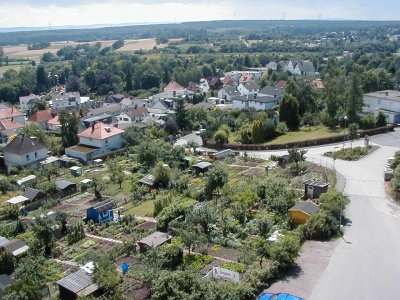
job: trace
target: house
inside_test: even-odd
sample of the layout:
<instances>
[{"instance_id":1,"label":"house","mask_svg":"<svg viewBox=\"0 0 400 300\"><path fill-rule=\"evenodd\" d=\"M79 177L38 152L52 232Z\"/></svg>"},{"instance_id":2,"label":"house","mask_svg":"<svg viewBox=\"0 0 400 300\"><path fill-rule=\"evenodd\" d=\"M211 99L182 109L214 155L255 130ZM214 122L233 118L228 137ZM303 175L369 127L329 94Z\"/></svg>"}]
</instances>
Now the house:
<instances>
[{"instance_id":1,"label":"house","mask_svg":"<svg viewBox=\"0 0 400 300\"><path fill-rule=\"evenodd\" d=\"M132 123L134 124L126 123L118 123L118 128L124 130L125 130L129 127L133 126L138 128L142 134L146 134L146 130L149 126L150 125L142 122L137 122L139 123Z\"/></svg>"},{"instance_id":2,"label":"house","mask_svg":"<svg viewBox=\"0 0 400 300\"><path fill-rule=\"evenodd\" d=\"M31 116L27 119L27 124L31 123L35 123L39 125L43 130L47 130L48 129L47 124L48 121L52 119L53 119L53 117L49 110L41 110L43 111L38 111Z\"/></svg>"},{"instance_id":3,"label":"house","mask_svg":"<svg viewBox=\"0 0 400 300\"><path fill-rule=\"evenodd\" d=\"M210 154L209 157L214 160L220 160L230 156L234 156L235 154L236 153L232 150L230 149L226 149L215 153Z\"/></svg>"},{"instance_id":4,"label":"house","mask_svg":"<svg viewBox=\"0 0 400 300\"><path fill-rule=\"evenodd\" d=\"M197 82L189 82L188 86L185 88L189 91L193 93L196 93L200 91L200 87L199 89L198 84Z\"/></svg>"},{"instance_id":5,"label":"house","mask_svg":"<svg viewBox=\"0 0 400 300\"><path fill-rule=\"evenodd\" d=\"M274 87L278 89L285 89L287 84L287 81L283 80L281 80L275 84Z\"/></svg>"},{"instance_id":6,"label":"house","mask_svg":"<svg viewBox=\"0 0 400 300\"><path fill-rule=\"evenodd\" d=\"M52 94L52 98L51 103L52 103L52 107L59 108L59 109L66 108L78 107L81 103L80 94L79 92L66 92L68 93Z\"/></svg>"},{"instance_id":7,"label":"house","mask_svg":"<svg viewBox=\"0 0 400 300\"><path fill-rule=\"evenodd\" d=\"M77 191L77 187L76 183L65 180L61 179L63 180L57 180L55 183L58 189L66 193L67 193L71 194L76 192Z\"/></svg>"},{"instance_id":8,"label":"house","mask_svg":"<svg viewBox=\"0 0 400 300\"><path fill-rule=\"evenodd\" d=\"M12 118L8 119L6 119L0 120L0 126L1 138L1 142L5 143L7 142L9 137L15 134L20 129L24 127L24 124L22 124L18 122Z\"/></svg>"},{"instance_id":9,"label":"house","mask_svg":"<svg viewBox=\"0 0 400 300\"><path fill-rule=\"evenodd\" d=\"M88 116L81 119L80 125L78 131L79 133L99 122L101 122L105 124L109 124L111 127L115 123L117 123L117 117L113 117L112 115L104 113L105 114L101 114L93 116Z\"/></svg>"},{"instance_id":10,"label":"house","mask_svg":"<svg viewBox=\"0 0 400 300\"><path fill-rule=\"evenodd\" d=\"M210 103L206 102L200 102L192 106L195 107L201 107L205 109L206 110L211 110L211 109L214 105Z\"/></svg>"},{"instance_id":11,"label":"house","mask_svg":"<svg viewBox=\"0 0 400 300\"><path fill-rule=\"evenodd\" d=\"M26 244L22 239L14 239L0 246L0 254L6 251L8 251L15 257L19 256L27 252L29 248Z\"/></svg>"},{"instance_id":12,"label":"house","mask_svg":"<svg viewBox=\"0 0 400 300\"><path fill-rule=\"evenodd\" d=\"M279 88L268 86L266 86L258 92L258 96L265 96L269 97L274 98L279 102L283 96L285 91L285 89L283 88Z\"/></svg>"},{"instance_id":13,"label":"house","mask_svg":"<svg viewBox=\"0 0 400 300\"><path fill-rule=\"evenodd\" d=\"M118 116L123 110L123 109L120 105L116 104L111 104L111 105L103 107L96 108L88 111L87 113L87 117L100 115L105 114L113 116Z\"/></svg>"},{"instance_id":14,"label":"house","mask_svg":"<svg viewBox=\"0 0 400 300\"><path fill-rule=\"evenodd\" d=\"M253 96L245 96L233 97L232 100L232 105L233 109L240 109L250 107L252 107L258 110L266 110L270 109L276 105L279 104L280 99L268 96L259 96L255 95Z\"/></svg>"},{"instance_id":15,"label":"house","mask_svg":"<svg viewBox=\"0 0 400 300\"><path fill-rule=\"evenodd\" d=\"M388 123L393 124L400 123L400 91L392 90L388 90L384 91L380 91L364 94L363 98L364 104L363 113L373 113L375 118L380 110L387 116Z\"/></svg>"},{"instance_id":16,"label":"house","mask_svg":"<svg viewBox=\"0 0 400 300\"><path fill-rule=\"evenodd\" d=\"M29 112L32 106L35 99L39 99L41 98L37 95L31 94L28 96L23 96L19 97L20 107L22 112L25 113Z\"/></svg>"},{"instance_id":17,"label":"house","mask_svg":"<svg viewBox=\"0 0 400 300\"><path fill-rule=\"evenodd\" d=\"M120 104L125 97L123 94L118 94L114 95L108 95L105 99L103 103L103 106L107 106L115 104Z\"/></svg>"},{"instance_id":18,"label":"house","mask_svg":"<svg viewBox=\"0 0 400 300\"><path fill-rule=\"evenodd\" d=\"M30 188L26 188L24 193L22 196L27 198L29 202L35 202L43 198L47 197L47 194L44 192L36 189Z\"/></svg>"},{"instance_id":19,"label":"house","mask_svg":"<svg viewBox=\"0 0 400 300\"><path fill-rule=\"evenodd\" d=\"M47 129L51 131L57 131L55 130L59 131L61 127L61 125L58 118L60 117L56 116L51 119L47 121Z\"/></svg>"},{"instance_id":20,"label":"house","mask_svg":"<svg viewBox=\"0 0 400 300\"><path fill-rule=\"evenodd\" d=\"M103 223L108 221L112 221L114 217L114 214L113 209L115 205L114 204L111 200L106 200L101 202L100 202L87 209L87 219L92 221L96 223Z\"/></svg>"},{"instance_id":21,"label":"house","mask_svg":"<svg viewBox=\"0 0 400 300\"><path fill-rule=\"evenodd\" d=\"M295 59L290 59L287 63L287 65L285 64L282 66L284 71L289 71L292 75L296 76L313 75L315 74L315 68L312 62L305 62L301 59L299 59L293 58Z\"/></svg>"},{"instance_id":22,"label":"house","mask_svg":"<svg viewBox=\"0 0 400 300\"><path fill-rule=\"evenodd\" d=\"M315 204L312 202L307 201L303 201L296 204L288 210L289 212L290 220L295 224L305 224L307 220L308 220L310 216L316 213L320 210L319 206Z\"/></svg>"},{"instance_id":23,"label":"house","mask_svg":"<svg viewBox=\"0 0 400 300\"><path fill-rule=\"evenodd\" d=\"M209 89L215 91L220 89L223 85L219 77L208 77L207 80L209 87Z\"/></svg>"},{"instance_id":24,"label":"house","mask_svg":"<svg viewBox=\"0 0 400 300\"><path fill-rule=\"evenodd\" d=\"M278 66L278 63L276 61L273 61L269 62L268 65L267 63L265 67L268 71L269 69L273 70L277 70Z\"/></svg>"},{"instance_id":25,"label":"house","mask_svg":"<svg viewBox=\"0 0 400 300\"><path fill-rule=\"evenodd\" d=\"M38 167L38 163L43 160L47 158L47 150L46 146L38 142L34 139L26 136L24 134L20 134L3 148L4 162L7 167L14 166L21 167L30 166L36 168Z\"/></svg>"},{"instance_id":26,"label":"house","mask_svg":"<svg viewBox=\"0 0 400 300\"><path fill-rule=\"evenodd\" d=\"M168 235L167 233L159 232L154 232L154 233L139 241L136 243L139 245L141 253L145 252L151 248L160 246L166 243L170 243L172 239L172 236Z\"/></svg>"},{"instance_id":27,"label":"house","mask_svg":"<svg viewBox=\"0 0 400 300\"><path fill-rule=\"evenodd\" d=\"M164 110L173 109L173 106L174 100L170 99L160 99L159 101L152 106L153 107L151 108Z\"/></svg>"},{"instance_id":28,"label":"house","mask_svg":"<svg viewBox=\"0 0 400 300\"><path fill-rule=\"evenodd\" d=\"M163 90L166 91L173 91L177 92L185 90L180 84L175 81L170 81L172 82L169 82L167 86L165 86Z\"/></svg>"},{"instance_id":29,"label":"house","mask_svg":"<svg viewBox=\"0 0 400 300\"><path fill-rule=\"evenodd\" d=\"M223 86L228 87L237 87L238 83L231 77L227 76L226 77L220 78L220 79L223 84Z\"/></svg>"},{"instance_id":30,"label":"house","mask_svg":"<svg viewBox=\"0 0 400 300\"><path fill-rule=\"evenodd\" d=\"M242 83L252 82L256 80L255 78L256 78L255 74L252 72L245 72L247 73L242 73L239 79L239 86L241 82Z\"/></svg>"},{"instance_id":31,"label":"house","mask_svg":"<svg viewBox=\"0 0 400 300\"><path fill-rule=\"evenodd\" d=\"M300 75L302 76L309 75L315 75L315 68L313 63L311 62L301 62L297 64L300 71Z\"/></svg>"},{"instance_id":32,"label":"house","mask_svg":"<svg viewBox=\"0 0 400 300\"><path fill-rule=\"evenodd\" d=\"M304 186L304 194L306 199L312 199L319 198L319 197L322 193L326 193L328 190L329 183L316 182L311 180L307 180L303 182Z\"/></svg>"},{"instance_id":33,"label":"house","mask_svg":"<svg viewBox=\"0 0 400 300\"><path fill-rule=\"evenodd\" d=\"M123 145L123 134L124 130L104 124L103 122L98 122L85 130L81 132L77 135L79 138L79 144L65 149L66 155L72 157L79 159L85 162L89 161L95 156L112 151L112 150L121 149Z\"/></svg>"},{"instance_id":34,"label":"house","mask_svg":"<svg viewBox=\"0 0 400 300\"><path fill-rule=\"evenodd\" d=\"M148 114L148 108L144 106L145 107L139 107L135 109L130 109L126 110L123 112L118 116L117 115L118 124L125 123L131 124L134 123L141 122Z\"/></svg>"},{"instance_id":35,"label":"house","mask_svg":"<svg viewBox=\"0 0 400 300\"><path fill-rule=\"evenodd\" d=\"M25 125L25 118L24 114L13 106L5 108L0 108L0 120L5 120L5 119L17 121L19 123Z\"/></svg>"},{"instance_id":36,"label":"house","mask_svg":"<svg viewBox=\"0 0 400 300\"><path fill-rule=\"evenodd\" d=\"M203 79L200 79L197 85L197 86L200 91L201 92L208 93L210 89L209 82L206 78L201 78Z\"/></svg>"},{"instance_id":37,"label":"house","mask_svg":"<svg viewBox=\"0 0 400 300\"><path fill-rule=\"evenodd\" d=\"M56 282L59 288L60 298L62 300L73 300L77 299L81 297L90 296L100 296L99 294L100 288L96 282L94 276L90 273L83 269L79 269L79 270L64 277Z\"/></svg>"},{"instance_id":38,"label":"house","mask_svg":"<svg viewBox=\"0 0 400 300\"><path fill-rule=\"evenodd\" d=\"M254 82L241 82L243 83L239 83L239 85L237 89L240 92L241 96L245 96L249 95L254 96L252 95L257 95L260 89L260 87Z\"/></svg>"},{"instance_id":39,"label":"house","mask_svg":"<svg viewBox=\"0 0 400 300\"><path fill-rule=\"evenodd\" d=\"M227 101L232 101L232 97L241 96L241 93L237 90L235 86L226 86L224 87L218 91L218 97Z\"/></svg>"}]
</instances>

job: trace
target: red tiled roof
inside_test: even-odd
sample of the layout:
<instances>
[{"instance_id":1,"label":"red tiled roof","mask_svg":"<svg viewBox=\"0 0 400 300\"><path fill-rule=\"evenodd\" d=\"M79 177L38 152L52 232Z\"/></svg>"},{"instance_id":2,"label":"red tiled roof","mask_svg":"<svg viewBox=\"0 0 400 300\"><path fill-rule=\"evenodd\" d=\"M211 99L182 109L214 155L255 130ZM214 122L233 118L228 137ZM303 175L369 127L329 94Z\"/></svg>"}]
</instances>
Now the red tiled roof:
<instances>
[{"instance_id":1,"label":"red tiled roof","mask_svg":"<svg viewBox=\"0 0 400 300\"><path fill-rule=\"evenodd\" d=\"M223 79L222 83L227 86L233 86L234 82L235 82L234 79L230 78L232 77L227 76Z\"/></svg>"},{"instance_id":2,"label":"red tiled roof","mask_svg":"<svg viewBox=\"0 0 400 300\"><path fill-rule=\"evenodd\" d=\"M315 88L320 89L324 89L324 85L322 81L323 80L317 79L312 82L314 84Z\"/></svg>"},{"instance_id":3,"label":"red tiled roof","mask_svg":"<svg viewBox=\"0 0 400 300\"><path fill-rule=\"evenodd\" d=\"M5 119L0 121L0 131L14 129L16 129L24 127L24 125L14 120L9 119Z\"/></svg>"},{"instance_id":4,"label":"red tiled roof","mask_svg":"<svg viewBox=\"0 0 400 300\"><path fill-rule=\"evenodd\" d=\"M47 120L47 124L61 125L60 124L60 123L58 119L58 116L56 116L53 118L48 121Z\"/></svg>"},{"instance_id":5,"label":"red tiled roof","mask_svg":"<svg viewBox=\"0 0 400 300\"><path fill-rule=\"evenodd\" d=\"M164 91L173 91L182 90L184 89L180 84L175 81L171 81L164 89Z\"/></svg>"},{"instance_id":6,"label":"red tiled roof","mask_svg":"<svg viewBox=\"0 0 400 300\"><path fill-rule=\"evenodd\" d=\"M276 88L284 88L282 89L286 88L287 81L283 80L280 81L273 86Z\"/></svg>"},{"instance_id":7,"label":"red tiled roof","mask_svg":"<svg viewBox=\"0 0 400 300\"><path fill-rule=\"evenodd\" d=\"M10 118L12 117L21 116L25 115L23 113L14 107L13 106L11 107L5 108L1 108L0 111L0 119Z\"/></svg>"},{"instance_id":8,"label":"red tiled roof","mask_svg":"<svg viewBox=\"0 0 400 300\"><path fill-rule=\"evenodd\" d=\"M47 122L47 121L52 119L53 118L50 112L50 110L44 110L34 113L33 115L29 117L27 121L30 122L36 123Z\"/></svg>"},{"instance_id":9,"label":"red tiled roof","mask_svg":"<svg viewBox=\"0 0 400 300\"><path fill-rule=\"evenodd\" d=\"M124 132L124 130L105 124L101 122L99 122L90 127L78 134L79 137L84 137L98 139L102 140L103 139L119 134Z\"/></svg>"}]
</instances>

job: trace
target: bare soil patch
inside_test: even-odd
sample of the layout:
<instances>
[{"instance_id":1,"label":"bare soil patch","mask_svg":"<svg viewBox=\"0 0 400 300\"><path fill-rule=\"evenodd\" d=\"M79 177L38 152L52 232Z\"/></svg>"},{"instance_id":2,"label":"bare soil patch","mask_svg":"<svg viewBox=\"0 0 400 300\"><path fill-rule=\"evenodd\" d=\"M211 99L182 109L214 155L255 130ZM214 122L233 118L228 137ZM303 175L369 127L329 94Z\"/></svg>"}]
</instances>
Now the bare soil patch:
<instances>
[{"instance_id":1,"label":"bare soil patch","mask_svg":"<svg viewBox=\"0 0 400 300\"><path fill-rule=\"evenodd\" d=\"M147 221L147 222L141 224L135 227L135 229L138 228L142 228L147 230L155 228L157 224L156 222Z\"/></svg>"},{"instance_id":2,"label":"bare soil patch","mask_svg":"<svg viewBox=\"0 0 400 300\"><path fill-rule=\"evenodd\" d=\"M224 247L222 246L221 245L219 249L213 248L214 244L213 243L209 243L211 244L208 244L208 254L212 256L221 258L237 262L237 253L236 249Z\"/></svg>"}]
</instances>

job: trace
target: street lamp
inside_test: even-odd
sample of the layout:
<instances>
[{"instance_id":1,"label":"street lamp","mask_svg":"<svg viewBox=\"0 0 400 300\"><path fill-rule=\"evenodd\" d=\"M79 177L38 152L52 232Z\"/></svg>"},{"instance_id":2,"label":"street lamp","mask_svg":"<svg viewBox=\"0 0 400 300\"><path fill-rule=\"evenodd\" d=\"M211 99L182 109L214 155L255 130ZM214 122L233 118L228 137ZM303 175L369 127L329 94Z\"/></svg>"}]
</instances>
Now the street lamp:
<instances>
[{"instance_id":1,"label":"street lamp","mask_svg":"<svg viewBox=\"0 0 400 300\"><path fill-rule=\"evenodd\" d=\"M348 118L346 114L344 117L345 124L344 122L344 130L343 145L343 150L344 152L345 139L346 125L347 118Z\"/></svg>"},{"instance_id":2,"label":"street lamp","mask_svg":"<svg viewBox=\"0 0 400 300\"><path fill-rule=\"evenodd\" d=\"M336 148L340 148L336 146L335 148L334 146L333 157L333 167L334 177L335 175L334 180L334 188L336 187L336 183L337 179L335 167L336 155Z\"/></svg>"}]
</instances>

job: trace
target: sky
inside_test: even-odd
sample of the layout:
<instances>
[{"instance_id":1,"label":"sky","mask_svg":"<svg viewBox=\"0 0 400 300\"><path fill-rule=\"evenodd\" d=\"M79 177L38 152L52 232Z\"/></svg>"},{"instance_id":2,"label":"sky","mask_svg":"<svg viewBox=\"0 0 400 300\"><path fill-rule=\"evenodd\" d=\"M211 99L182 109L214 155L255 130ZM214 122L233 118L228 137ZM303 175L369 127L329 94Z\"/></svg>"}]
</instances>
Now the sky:
<instances>
[{"instance_id":1,"label":"sky","mask_svg":"<svg viewBox=\"0 0 400 300\"><path fill-rule=\"evenodd\" d=\"M316 1L304 0L221 0L138 0L134 1L126 0L0 0L0 27L48 27L49 23L53 26L107 24L138 23L155 23L191 21L261 19L336 19L369 20L400 20L400 0L335 0L331 1L323 0Z\"/></svg>"}]
</instances>

